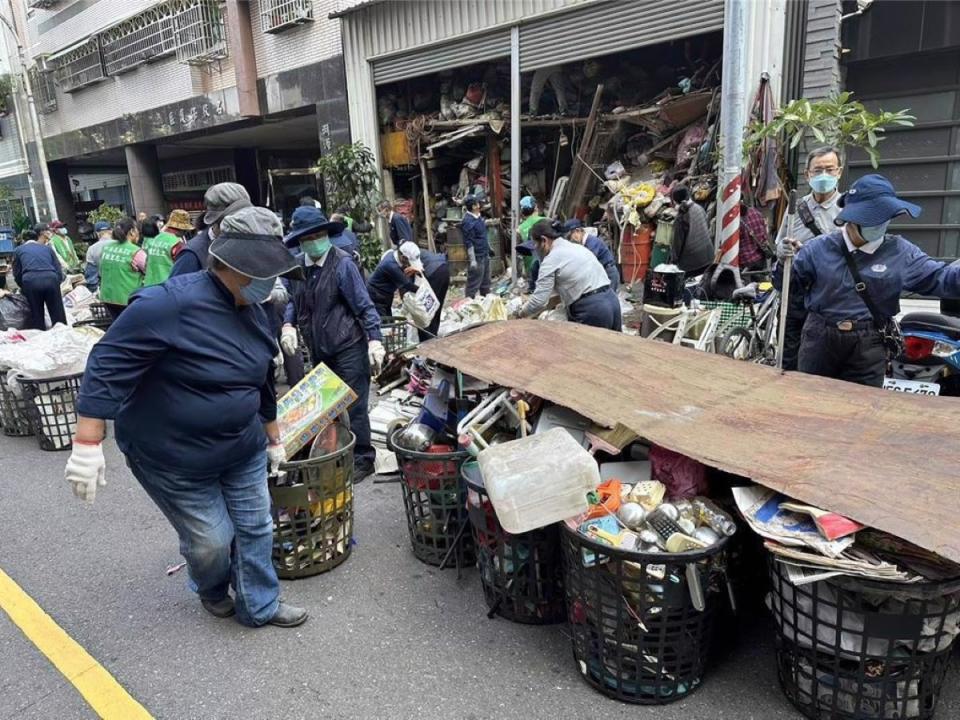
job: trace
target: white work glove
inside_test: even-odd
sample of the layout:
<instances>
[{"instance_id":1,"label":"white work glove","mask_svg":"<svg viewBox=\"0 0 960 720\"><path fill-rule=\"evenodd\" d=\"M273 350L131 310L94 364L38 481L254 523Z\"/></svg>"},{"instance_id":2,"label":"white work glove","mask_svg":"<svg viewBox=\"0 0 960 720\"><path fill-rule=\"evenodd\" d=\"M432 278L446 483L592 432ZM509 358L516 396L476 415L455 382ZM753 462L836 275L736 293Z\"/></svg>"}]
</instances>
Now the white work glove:
<instances>
[{"instance_id":1,"label":"white work glove","mask_svg":"<svg viewBox=\"0 0 960 720\"><path fill-rule=\"evenodd\" d=\"M371 340L368 345L369 362L371 367L371 375L377 375L380 373L386 353L381 341L375 340Z\"/></svg>"},{"instance_id":2,"label":"white work glove","mask_svg":"<svg viewBox=\"0 0 960 720\"><path fill-rule=\"evenodd\" d=\"M793 257L799 247L799 243L788 236L784 236L778 243L777 248L777 258L782 261L789 257Z\"/></svg>"},{"instance_id":3,"label":"white work glove","mask_svg":"<svg viewBox=\"0 0 960 720\"><path fill-rule=\"evenodd\" d=\"M296 329L291 325L288 324L283 326L281 333L280 345L284 353L291 356L296 355L298 347L298 338Z\"/></svg>"},{"instance_id":4,"label":"white work glove","mask_svg":"<svg viewBox=\"0 0 960 720\"><path fill-rule=\"evenodd\" d=\"M71 455L65 467L65 479L71 484L75 496L88 502L92 503L95 498L97 486L105 486L105 462L101 443L91 444L74 442Z\"/></svg>"},{"instance_id":5,"label":"white work glove","mask_svg":"<svg viewBox=\"0 0 960 720\"><path fill-rule=\"evenodd\" d=\"M268 469L269 475L274 476L278 474L281 463L285 463L287 460L285 448L282 444L276 444L270 443L267 447Z\"/></svg>"},{"instance_id":6,"label":"white work glove","mask_svg":"<svg viewBox=\"0 0 960 720\"><path fill-rule=\"evenodd\" d=\"M470 270L476 270L478 266L474 247L470 247L468 250L469 266Z\"/></svg>"},{"instance_id":7,"label":"white work glove","mask_svg":"<svg viewBox=\"0 0 960 720\"><path fill-rule=\"evenodd\" d=\"M269 296L266 302L275 305L286 305L289 299L289 295L286 288L283 284L280 278L276 278L274 287Z\"/></svg>"}]
</instances>

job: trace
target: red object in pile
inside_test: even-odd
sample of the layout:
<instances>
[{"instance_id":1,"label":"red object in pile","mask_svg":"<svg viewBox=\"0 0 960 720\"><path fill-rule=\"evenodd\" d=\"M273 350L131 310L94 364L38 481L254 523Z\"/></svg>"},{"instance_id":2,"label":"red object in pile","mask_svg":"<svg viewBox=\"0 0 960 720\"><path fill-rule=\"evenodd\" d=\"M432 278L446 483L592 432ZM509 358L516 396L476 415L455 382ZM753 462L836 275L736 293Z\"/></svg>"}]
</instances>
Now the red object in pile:
<instances>
[{"instance_id":1,"label":"red object in pile","mask_svg":"<svg viewBox=\"0 0 960 720\"><path fill-rule=\"evenodd\" d=\"M449 484L449 478L457 478L458 464L456 460L433 460L406 460L403 465L403 475L411 489L428 490L442 490ZM445 454L454 452L454 448L449 445L439 445L431 445L426 452L430 454Z\"/></svg>"}]
</instances>

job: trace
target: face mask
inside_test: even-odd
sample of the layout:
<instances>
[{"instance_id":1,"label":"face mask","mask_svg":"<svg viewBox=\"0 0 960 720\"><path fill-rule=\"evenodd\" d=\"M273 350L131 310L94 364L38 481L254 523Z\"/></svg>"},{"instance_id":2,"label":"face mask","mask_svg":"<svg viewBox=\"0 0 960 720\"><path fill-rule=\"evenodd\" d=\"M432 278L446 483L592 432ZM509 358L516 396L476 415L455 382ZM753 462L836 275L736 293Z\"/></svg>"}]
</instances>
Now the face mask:
<instances>
[{"instance_id":1,"label":"face mask","mask_svg":"<svg viewBox=\"0 0 960 720\"><path fill-rule=\"evenodd\" d=\"M322 258L329 250L331 245L329 238L308 240L301 243L301 248L305 254L314 259Z\"/></svg>"},{"instance_id":2,"label":"face mask","mask_svg":"<svg viewBox=\"0 0 960 720\"><path fill-rule=\"evenodd\" d=\"M810 186L813 191L819 194L824 194L832 192L836 189L838 182L838 177L824 173L811 178L809 181Z\"/></svg>"},{"instance_id":3,"label":"face mask","mask_svg":"<svg viewBox=\"0 0 960 720\"><path fill-rule=\"evenodd\" d=\"M251 279L250 283L240 289L240 294L246 304L255 305L260 303L267 299L273 290L275 283L275 278L269 278L265 279Z\"/></svg>"},{"instance_id":4,"label":"face mask","mask_svg":"<svg viewBox=\"0 0 960 720\"><path fill-rule=\"evenodd\" d=\"M868 242L872 242L883 238L890 223L889 219L887 222L877 226L858 226L859 232L863 239Z\"/></svg>"}]
</instances>

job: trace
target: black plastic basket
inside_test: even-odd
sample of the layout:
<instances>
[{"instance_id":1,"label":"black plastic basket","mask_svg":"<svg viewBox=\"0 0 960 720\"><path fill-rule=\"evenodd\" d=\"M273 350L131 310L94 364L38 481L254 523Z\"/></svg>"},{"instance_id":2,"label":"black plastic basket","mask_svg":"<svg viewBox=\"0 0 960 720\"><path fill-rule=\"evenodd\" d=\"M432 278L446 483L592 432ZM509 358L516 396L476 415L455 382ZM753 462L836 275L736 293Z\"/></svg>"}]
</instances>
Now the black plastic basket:
<instances>
[{"instance_id":1,"label":"black plastic basket","mask_svg":"<svg viewBox=\"0 0 960 720\"><path fill-rule=\"evenodd\" d=\"M585 681L606 696L630 703L662 705L684 698L700 686L710 649L716 613L726 597L725 549L729 538L725 537L706 550L679 554L634 552L618 549L590 539L566 522L561 527L568 623L572 637L574 657ZM699 582L704 598L703 609L698 611L691 596L691 577Z\"/></svg>"},{"instance_id":2,"label":"black plastic basket","mask_svg":"<svg viewBox=\"0 0 960 720\"><path fill-rule=\"evenodd\" d=\"M77 422L76 400L79 394L83 373L78 373L73 375L41 379L17 378L23 393L27 414L41 449L49 451L71 450Z\"/></svg>"},{"instance_id":3,"label":"black plastic basket","mask_svg":"<svg viewBox=\"0 0 960 720\"><path fill-rule=\"evenodd\" d=\"M18 397L7 385L7 370L0 368L0 424L2 424L3 433L8 436L21 437L32 435L34 431L32 427L26 401L23 397Z\"/></svg>"},{"instance_id":4,"label":"black plastic basket","mask_svg":"<svg viewBox=\"0 0 960 720\"><path fill-rule=\"evenodd\" d=\"M525 533L513 535L504 530L500 524L485 488L479 467L475 461L463 463L462 472L467 488L467 508L472 529L482 587L491 618L496 614L515 622L531 624L549 624L563 621L565 613L558 529L557 524Z\"/></svg>"},{"instance_id":5,"label":"black plastic basket","mask_svg":"<svg viewBox=\"0 0 960 720\"><path fill-rule=\"evenodd\" d=\"M411 348L417 344L408 342L408 323L405 317L381 317L381 332L384 349L387 354L396 354Z\"/></svg>"},{"instance_id":6,"label":"black plastic basket","mask_svg":"<svg viewBox=\"0 0 960 720\"><path fill-rule=\"evenodd\" d=\"M353 481L355 436L340 424L333 424L331 432L335 433L335 451L305 460L281 464L280 471L286 475L270 479L271 510L274 526L272 558L278 577L285 579L308 577L333 569L350 557L353 541Z\"/></svg>"},{"instance_id":7,"label":"black plastic basket","mask_svg":"<svg viewBox=\"0 0 960 720\"><path fill-rule=\"evenodd\" d=\"M414 554L421 562L442 568L454 566L458 569L477 563L467 514L465 485L460 474L461 465L470 456L464 451L435 453L411 451L397 446L392 441L403 428L397 428L390 437L388 446L397 456L401 476L400 480L408 528Z\"/></svg>"},{"instance_id":8,"label":"black plastic basket","mask_svg":"<svg viewBox=\"0 0 960 720\"><path fill-rule=\"evenodd\" d=\"M786 696L804 716L817 720L909 720L933 718L960 621L960 582L917 584L883 583L842 576L799 586L790 582L785 565L770 559L771 590L770 605L776 625L776 652L779 681Z\"/></svg>"},{"instance_id":9,"label":"black plastic basket","mask_svg":"<svg viewBox=\"0 0 960 720\"><path fill-rule=\"evenodd\" d=\"M74 324L75 327L90 326L105 330L109 328L114 319L105 305L99 302L95 302L89 305L89 309L91 313L91 319L79 321Z\"/></svg>"}]
</instances>

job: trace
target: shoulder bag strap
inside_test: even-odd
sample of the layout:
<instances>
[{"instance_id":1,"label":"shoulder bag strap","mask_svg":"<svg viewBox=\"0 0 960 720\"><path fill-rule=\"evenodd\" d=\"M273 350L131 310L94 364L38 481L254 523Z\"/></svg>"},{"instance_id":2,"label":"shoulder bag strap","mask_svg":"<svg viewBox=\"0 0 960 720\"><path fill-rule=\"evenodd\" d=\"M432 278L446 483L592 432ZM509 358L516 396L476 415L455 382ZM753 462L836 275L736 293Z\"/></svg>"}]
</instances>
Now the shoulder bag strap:
<instances>
[{"instance_id":1,"label":"shoulder bag strap","mask_svg":"<svg viewBox=\"0 0 960 720\"><path fill-rule=\"evenodd\" d=\"M817 222L805 200L797 203L797 212L802 222L809 232L815 237L825 234Z\"/></svg>"},{"instance_id":2,"label":"shoulder bag strap","mask_svg":"<svg viewBox=\"0 0 960 720\"><path fill-rule=\"evenodd\" d=\"M855 290L867 307L872 317L874 325L878 330L885 328L889 320L878 309L868 291L868 289L860 274L859 270L853 257L847 246L845 238L841 238L842 247L845 260L853 278L855 285Z\"/></svg>"}]
</instances>

